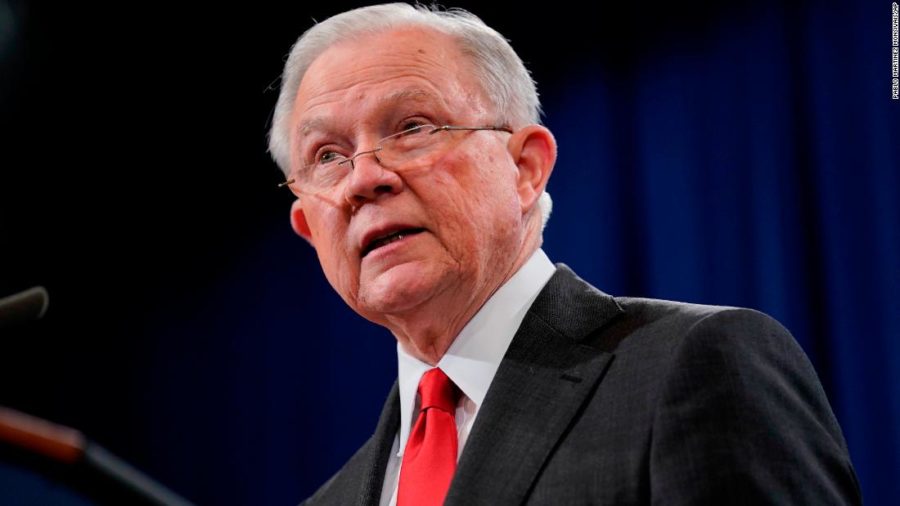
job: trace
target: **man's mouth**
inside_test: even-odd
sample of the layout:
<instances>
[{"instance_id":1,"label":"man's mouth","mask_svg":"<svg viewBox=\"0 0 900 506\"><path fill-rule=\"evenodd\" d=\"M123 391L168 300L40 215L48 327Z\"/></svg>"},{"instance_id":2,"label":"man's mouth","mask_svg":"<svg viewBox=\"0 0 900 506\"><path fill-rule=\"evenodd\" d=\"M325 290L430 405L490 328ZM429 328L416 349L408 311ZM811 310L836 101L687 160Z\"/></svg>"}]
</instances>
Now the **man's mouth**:
<instances>
[{"instance_id":1,"label":"man's mouth","mask_svg":"<svg viewBox=\"0 0 900 506\"><path fill-rule=\"evenodd\" d=\"M409 228L407 229L398 230L375 238L366 245L362 252L362 256L363 258L376 249L400 240L406 237L420 233L424 231L424 228Z\"/></svg>"}]
</instances>

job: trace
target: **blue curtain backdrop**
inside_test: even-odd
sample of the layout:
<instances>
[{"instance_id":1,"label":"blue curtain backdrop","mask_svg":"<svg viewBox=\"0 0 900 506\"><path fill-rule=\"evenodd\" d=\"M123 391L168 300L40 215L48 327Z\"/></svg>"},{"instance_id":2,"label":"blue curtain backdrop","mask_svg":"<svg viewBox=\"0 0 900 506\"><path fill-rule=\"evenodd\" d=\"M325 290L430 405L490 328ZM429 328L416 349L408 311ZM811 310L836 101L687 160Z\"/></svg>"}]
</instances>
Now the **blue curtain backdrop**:
<instances>
[{"instance_id":1,"label":"blue curtain backdrop","mask_svg":"<svg viewBox=\"0 0 900 506\"><path fill-rule=\"evenodd\" d=\"M584 277L614 294L638 294L688 301L753 307L773 315L789 328L813 360L841 422L868 504L890 504L900 496L900 438L900 189L898 137L899 102L891 102L886 40L888 4L878 9L862 2L854 6L811 7L800 11L773 8L711 27L701 44L656 47L621 81L600 68L587 69L567 84L546 94L548 126L559 136L560 158L550 189L559 202L546 234L546 247L552 259L569 263Z\"/></svg>"},{"instance_id":2,"label":"blue curtain backdrop","mask_svg":"<svg viewBox=\"0 0 900 506\"><path fill-rule=\"evenodd\" d=\"M217 11L127 13L115 26L86 24L99 12L74 16L92 30L74 29L69 17L13 1L5 14L16 23L2 42L19 51L2 51L3 141L6 160L0 194L4 294L41 282L49 287L54 304L47 320L10 343L0 374L0 403L74 426L199 504L292 504L313 492L369 437L396 372L394 337L350 312L325 281L313 250L290 231L287 218L290 197L273 189L280 176L265 156L264 131L276 94L268 90L292 41L311 23L350 5ZM543 246L553 261L562 262L608 293L757 308L781 320L810 355L845 433L867 504L892 504L900 495L900 101L891 100L891 3L879 0L858 3L652 4L629 8L607 6L583 16L564 9L533 15L461 2L509 37L537 78L548 125L558 138L560 158L548 188L556 201ZM0 466L0 488L26 495L41 487ZM51 151L36 140L49 118L59 144ZM214 88L201 87L201 76L216 76Z\"/></svg>"}]
</instances>

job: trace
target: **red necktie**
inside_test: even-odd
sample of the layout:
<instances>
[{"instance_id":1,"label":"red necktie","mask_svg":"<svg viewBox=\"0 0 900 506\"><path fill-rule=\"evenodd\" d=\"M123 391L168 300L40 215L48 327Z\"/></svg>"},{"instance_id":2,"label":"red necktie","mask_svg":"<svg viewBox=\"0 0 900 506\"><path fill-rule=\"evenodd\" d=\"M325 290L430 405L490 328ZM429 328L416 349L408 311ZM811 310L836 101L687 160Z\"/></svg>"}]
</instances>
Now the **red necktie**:
<instances>
[{"instance_id":1,"label":"red necktie","mask_svg":"<svg viewBox=\"0 0 900 506\"><path fill-rule=\"evenodd\" d=\"M397 506L435 506L443 504L456 468L458 445L457 428L455 422L455 411L459 396L459 390L442 370L435 368L425 372L417 388L420 398L420 413L409 437L402 459Z\"/></svg>"}]
</instances>

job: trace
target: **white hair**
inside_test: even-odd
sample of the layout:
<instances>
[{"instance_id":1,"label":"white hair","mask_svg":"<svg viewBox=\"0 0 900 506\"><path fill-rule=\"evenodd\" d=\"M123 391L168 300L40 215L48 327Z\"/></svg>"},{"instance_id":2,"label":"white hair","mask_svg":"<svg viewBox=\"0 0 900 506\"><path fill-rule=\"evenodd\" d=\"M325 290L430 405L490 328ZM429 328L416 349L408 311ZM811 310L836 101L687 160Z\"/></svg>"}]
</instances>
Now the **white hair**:
<instances>
[{"instance_id":1,"label":"white hair","mask_svg":"<svg viewBox=\"0 0 900 506\"><path fill-rule=\"evenodd\" d=\"M274 113L269 138L269 150L274 160L286 175L290 171L290 144L289 119L303 75L315 59L330 47L337 43L401 27L416 26L432 29L455 37L463 54L468 57L485 96L501 116L500 120L514 128L540 122L541 109L535 84L524 64L504 37L476 16L462 9L441 10L437 7L393 3L358 8L335 15L315 25L302 34L293 46L287 59L282 76L280 92ZM538 200L544 227L553 207L549 194L545 190Z\"/></svg>"}]
</instances>

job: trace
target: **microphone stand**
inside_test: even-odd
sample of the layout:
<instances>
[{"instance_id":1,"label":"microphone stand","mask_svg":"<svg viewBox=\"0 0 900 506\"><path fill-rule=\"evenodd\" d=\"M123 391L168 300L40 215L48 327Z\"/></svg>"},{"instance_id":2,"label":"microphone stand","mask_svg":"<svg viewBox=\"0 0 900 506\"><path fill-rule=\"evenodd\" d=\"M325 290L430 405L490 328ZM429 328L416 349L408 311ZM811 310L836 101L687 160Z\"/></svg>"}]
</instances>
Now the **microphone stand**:
<instances>
[{"instance_id":1,"label":"microphone stand","mask_svg":"<svg viewBox=\"0 0 900 506\"><path fill-rule=\"evenodd\" d=\"M0 405L0 457L15 462L24 467L35 469L42 474L69 484L73 490L84 493L103 504L117 505L192 506L192 504L117 457L76 430L41 419ZM45 314L48 304L48 295L45 287L37 286L13 295L0 299L0 329L39 319Z\"/></svg>"},{"instance_id":2,"label":"microphone stand","mask_svg":"<svg viewBox=\"0 0 900 506\"><path fill-rule=\"evenodd\" d=\"M169 506L192 506L192 504L95 443L89 440L79 431L38 418L18 411L0 406L0 443L10 447L13 460L23 460L42 468L53 467L51 475L61 470L63 474L70 474L69 481L74 481L74 488L85 492L106 504L139 504Z\"/></svg>"}]
</instances>

